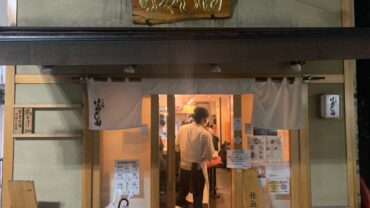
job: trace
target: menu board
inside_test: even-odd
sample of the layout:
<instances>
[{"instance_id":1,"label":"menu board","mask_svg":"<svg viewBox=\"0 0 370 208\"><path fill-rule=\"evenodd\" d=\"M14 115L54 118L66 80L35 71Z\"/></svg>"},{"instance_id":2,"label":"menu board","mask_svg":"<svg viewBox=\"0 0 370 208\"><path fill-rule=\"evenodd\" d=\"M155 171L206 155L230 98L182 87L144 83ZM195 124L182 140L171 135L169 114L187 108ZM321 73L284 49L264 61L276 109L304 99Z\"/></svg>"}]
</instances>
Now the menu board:
<instances>
[{"instance_id":1,"label":"menu board","mask_svg":"<svg viewBox=\"0 0 370 208\"><path fill-rule=\"evenodd\" d=\"M115 163L115 190L121 193L121 195L126 196L132 196L139 195L140 193L140 172L139 161L137 160L116 160Z\"/></svg>"},{"instance_id":2,"label":"menu board","mask_svg":"<svg viewBox=\"0 0 370 208\"><path fill-rule=\"evenodd\" d=\"M282 144L281 137L279 136L265 136L266 142L265 140L266 148L266 160L269 161L281 161L282 159Z\"/></svg>"},{"instance_id":3,"label":"menu board","mask_svg":"<svg viewBox=\"0 0 370 208\"><path fill-rule=\"evenodd\" d=\"M282 159L282 140L280 136L250 136L248 139L248 148L251 153L251 158L252 162L257 163L259 162L264 163L268 163L276 161L281 161Z\"/></svg>"},{"instance_id":4,"label":"menu board","mask_svg":"<svg viewBox=\"0 0 370 208\"><path fill-rule=\"evenodd\" d=\"M265 161L265 138L262 136L253 136L248 138L248 147L251 153L251 159L253 162L258 161Z\"/></svg>"}]
</instances>

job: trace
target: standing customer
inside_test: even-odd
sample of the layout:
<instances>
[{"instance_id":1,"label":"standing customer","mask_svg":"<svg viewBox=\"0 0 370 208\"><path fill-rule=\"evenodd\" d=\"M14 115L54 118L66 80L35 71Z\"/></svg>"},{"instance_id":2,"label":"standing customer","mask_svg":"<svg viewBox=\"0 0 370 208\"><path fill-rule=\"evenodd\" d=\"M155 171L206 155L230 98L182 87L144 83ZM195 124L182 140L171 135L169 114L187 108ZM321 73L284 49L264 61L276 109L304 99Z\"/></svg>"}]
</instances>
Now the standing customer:
<instances>
[{"instance_id":1,"label":"standing customer","mask_svg":"<svg viewBox=\"0 0 370 208\"><path fill-rule=\"evenodd\" d=\"M205 186L209 191L208 182L208 177L207 168L205 160L211 160L217 158L218 154L214 149L211 134L205 130L204 126L208 123L209 114L206 108L198 107L194 109L194 123L185 125L180 128L176 140L176 151L180 151L181 158L180 167L179 192L176 199L176 205L181 207L186 204L186 197L192 187L194 206L194 208L201 208L203 200L203 193Z\"/></svg>"}]
</instances>

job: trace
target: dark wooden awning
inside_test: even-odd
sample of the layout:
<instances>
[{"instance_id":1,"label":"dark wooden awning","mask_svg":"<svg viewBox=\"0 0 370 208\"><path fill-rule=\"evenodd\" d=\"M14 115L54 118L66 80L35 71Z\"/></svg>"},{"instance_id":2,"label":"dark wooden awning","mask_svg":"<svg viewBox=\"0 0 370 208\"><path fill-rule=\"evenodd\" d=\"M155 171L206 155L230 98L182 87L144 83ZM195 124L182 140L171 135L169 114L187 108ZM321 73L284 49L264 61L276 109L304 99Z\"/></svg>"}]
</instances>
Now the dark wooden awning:
<instances>
[{"instance_id":1,"label":"dark wooden awning","mask_svg":"<svg viewBox=\"0 0 370 208\"><path fill-rule=\"evenodd\" d=\"M253 61L279 61L312 60L370 59L370 29L348 28L227 28L220 29L208 28L94 28L16 28L2 27L0 31L0 64L70 65L160 64L180 64L239 63Z\"/></svg>"}]
</instances>

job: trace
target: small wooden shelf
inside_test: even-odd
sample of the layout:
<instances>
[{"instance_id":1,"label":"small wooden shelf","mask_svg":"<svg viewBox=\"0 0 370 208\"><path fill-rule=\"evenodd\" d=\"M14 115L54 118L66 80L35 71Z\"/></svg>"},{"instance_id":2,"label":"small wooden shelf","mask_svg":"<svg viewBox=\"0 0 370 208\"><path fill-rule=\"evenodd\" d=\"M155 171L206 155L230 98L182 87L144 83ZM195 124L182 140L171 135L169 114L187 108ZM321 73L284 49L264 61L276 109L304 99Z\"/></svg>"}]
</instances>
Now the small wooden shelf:
<instances>
[{"instance_id":1,"label":"small wooden shelf","mask_svg":"<svg viewBox=\"0 0 370 208\"><path fill-rule=\"evenodd\" d=\"M83 135L79 133L73 134L75 133L61 133L59 134L13 134L13 138L31 139L34 138L81 138L82 136Z\"/></svg>"},{"instance_id":2,"label":"small wooden shelf","mask_svg":"<svg viewBox=\"0 0 370 208\"><path fill-rule=\"evenodd\" d=\"M81 109L82 107L82 105L80 104L14 104L14 108L26 108L43 109Z\"/></svg>"}]
</instances>

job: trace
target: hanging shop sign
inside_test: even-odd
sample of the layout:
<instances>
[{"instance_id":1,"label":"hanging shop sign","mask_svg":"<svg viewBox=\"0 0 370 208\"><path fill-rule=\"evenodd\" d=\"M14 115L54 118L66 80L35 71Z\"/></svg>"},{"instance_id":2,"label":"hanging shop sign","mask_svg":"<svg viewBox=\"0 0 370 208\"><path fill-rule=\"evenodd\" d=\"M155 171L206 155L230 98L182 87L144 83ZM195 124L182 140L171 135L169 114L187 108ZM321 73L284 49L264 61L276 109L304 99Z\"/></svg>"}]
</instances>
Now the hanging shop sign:
<instances>
[{"instance_id":1,"label":"hanging shop sign","mask_svg":"<svg viewBox=\"0 0 370 208\"><path fill-rule=\"evenodd\" d=\"M137 24L152 24L171 23L184 20L199 19L205 19L226 18L230 17L230 12L231 0L133 0L133 22Z\"/></svg>"},{"instance_id":2,"label":"hanging shop sign","mask_svg":"<svg viewBox=\"0 0 370 208\"><path fill-rule=\"evenodd\" d=\"M332 94L324 94L320 96L321 106L321 117L327 119L337 119L341 117L341 102L340 95Z\"/></svg>"}]
</instances>

